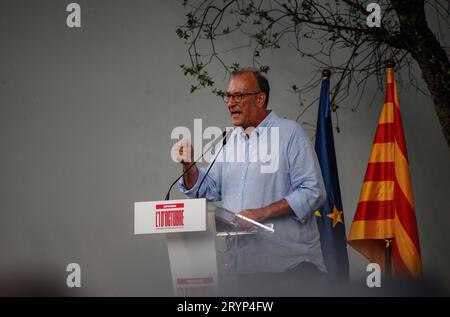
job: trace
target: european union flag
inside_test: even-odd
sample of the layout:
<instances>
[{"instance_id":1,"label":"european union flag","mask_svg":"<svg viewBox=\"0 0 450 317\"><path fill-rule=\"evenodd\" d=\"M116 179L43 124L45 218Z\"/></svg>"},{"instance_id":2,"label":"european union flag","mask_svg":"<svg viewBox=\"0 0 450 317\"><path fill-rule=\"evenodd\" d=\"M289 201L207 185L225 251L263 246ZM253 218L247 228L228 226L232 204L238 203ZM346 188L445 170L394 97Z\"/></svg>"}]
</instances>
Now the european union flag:
<instances>
[{"instance_id":1,"label":"european union flag","mask_svg":"<svg viewBox=\"0 0 450 317\"><path fill-rule=\"evenodd\" d=\"M322 81L316 136L315 148L320 165L327 193L327 200L320 210L315 213L320 234L322 250L326 267L331 281L336 282L341 282L348 281L349 277L349 266L346 242L346 236L343 212L334 143L330 104L330 80L327 76Z\"/></svg>"}]
</instances>

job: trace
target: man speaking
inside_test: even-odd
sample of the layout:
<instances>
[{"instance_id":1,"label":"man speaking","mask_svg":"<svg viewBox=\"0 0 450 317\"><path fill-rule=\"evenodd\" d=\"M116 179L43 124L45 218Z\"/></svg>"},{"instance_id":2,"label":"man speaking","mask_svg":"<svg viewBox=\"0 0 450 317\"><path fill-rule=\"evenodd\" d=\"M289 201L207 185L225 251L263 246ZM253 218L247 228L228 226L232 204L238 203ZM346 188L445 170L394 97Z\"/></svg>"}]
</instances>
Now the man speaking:
<instances>
[{"instance_id":1,"label":"man speaking","mask_svg":"<svg viewBox=\"0 0 450 317\"><path fill-rule=\"evenodd\" d=\"M270 88L267 78L256 69L243 69L232 72L224 99L230 113L232 125L236 126L223 149L223 158L216 161L205 178L206 171L195 166L189 169L194 156L192 145L184 141L178 143L177 150L178 158L183 167L183 171L189 170L179 182L180 191L192 198L203 197L210 201L222 201L223 207L256 221L273 223L275 232L240 236L236 244L234 263L234 269L241 281L250 281L261 293L257 295L268 295L257 283L262 283L269 289L278 291L286 289L292 284L300 285L304 279L320 276L325 270L321 250L319 234L314 213L325 202L326 194L320 169L314 150L303 130L296 122L278 117L275 113L267 108L269 99ZM276 168L268 168L258 155L262 149L270 149L272 160L277 159Z\"/></svg>"}]
</instances>

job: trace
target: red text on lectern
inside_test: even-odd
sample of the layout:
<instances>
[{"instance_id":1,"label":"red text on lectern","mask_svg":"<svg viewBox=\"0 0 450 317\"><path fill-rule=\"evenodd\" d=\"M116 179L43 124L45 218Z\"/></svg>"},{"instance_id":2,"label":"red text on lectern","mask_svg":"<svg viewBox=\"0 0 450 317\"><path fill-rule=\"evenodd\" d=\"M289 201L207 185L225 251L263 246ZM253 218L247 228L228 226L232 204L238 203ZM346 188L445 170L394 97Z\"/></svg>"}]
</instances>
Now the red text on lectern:
<instances>
[{"instance_id":1,"label":"red text on lectern","mask_svg":"<svg viewBox=\"0 0 450 317\"><path fill-rule=\"evenodd\" d=\"M155 221L155 225L157 229L180 228L184 227L184 203L170 203L166 204L156 204Z\"/></svg>"}]
</instances>

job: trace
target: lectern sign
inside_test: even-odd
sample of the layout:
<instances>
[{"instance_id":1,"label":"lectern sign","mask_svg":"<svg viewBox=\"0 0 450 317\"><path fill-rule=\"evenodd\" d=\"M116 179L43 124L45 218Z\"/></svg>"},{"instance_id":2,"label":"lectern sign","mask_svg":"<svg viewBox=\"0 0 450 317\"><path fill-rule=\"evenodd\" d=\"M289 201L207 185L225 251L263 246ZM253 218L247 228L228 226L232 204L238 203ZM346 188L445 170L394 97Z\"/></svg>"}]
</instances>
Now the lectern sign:
<instances>
[{"instance_id":1,"label":"lectern sign","mask_svg":"<svg viewBox=\"0 0 450 317\"><path fill-rule=\"evenodd\" d=\"M156 204L155 220L155 224L157 229L171 228L184 228L184 203L168 203L164 204Z\"/></svg>"},{"instance_id":2,"label":"lectern sign","mask_svg":"<svg viewBox=\"0 0 450 317\"><path fill-rule=\"evenodd\" d=\"M136 202L134 210L135 216L135 234L165 233L184 232L206 231L206 199L188 199L186 200L156 201L148 202Z\"/></svg>"}]
</instances>

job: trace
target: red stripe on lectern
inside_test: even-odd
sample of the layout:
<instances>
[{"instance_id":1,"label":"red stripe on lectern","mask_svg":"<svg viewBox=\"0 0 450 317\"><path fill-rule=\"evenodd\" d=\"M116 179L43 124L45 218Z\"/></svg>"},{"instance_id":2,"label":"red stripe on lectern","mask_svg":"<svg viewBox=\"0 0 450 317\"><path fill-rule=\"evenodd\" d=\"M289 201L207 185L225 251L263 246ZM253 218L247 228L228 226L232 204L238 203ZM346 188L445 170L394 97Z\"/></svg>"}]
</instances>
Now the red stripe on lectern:
<instances>
[{"instance_id":1,"label":"red stripe on lectern","mask_svg":"<svg viewBox=\"0 0 450 317\"><path fill-rule=\"evenodd\" d=\"M212 284L213 282L213 277L208 277L206 278L189 278L177 279L177 285L188 285L205 284Z\"/></svg>"},{"instance_id":2,"label":"red stripe on lectern","mask_svg":"<svg viewBox=\"0 0 450 317\"><path fill-rule=\"evenodd\" d=\"M157 211L159 209L165 209L180 208L184 208L184 203L172 203L170 204L157 204L156 207Z\"/></svg>"}]
</instances>

